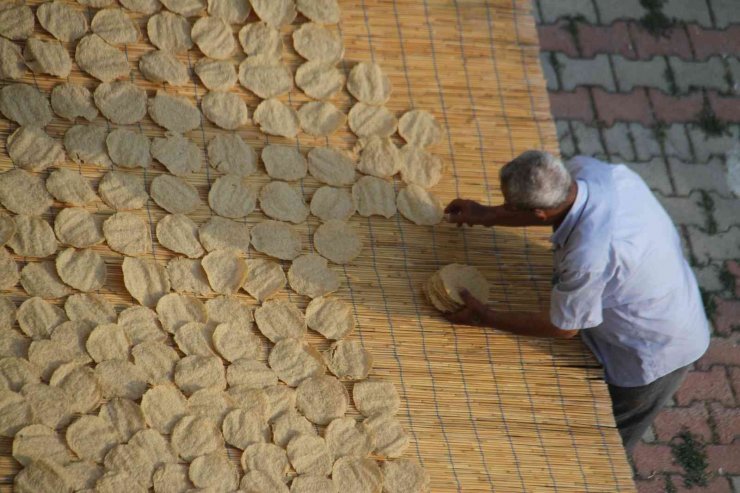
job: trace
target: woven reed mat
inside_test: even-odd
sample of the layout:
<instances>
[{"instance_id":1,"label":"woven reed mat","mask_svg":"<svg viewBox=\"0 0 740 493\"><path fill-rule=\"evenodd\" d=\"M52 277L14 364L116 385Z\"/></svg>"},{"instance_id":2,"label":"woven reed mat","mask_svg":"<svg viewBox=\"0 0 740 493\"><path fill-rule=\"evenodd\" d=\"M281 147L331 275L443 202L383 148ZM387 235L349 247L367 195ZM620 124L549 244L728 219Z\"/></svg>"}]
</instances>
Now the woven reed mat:
<instances>
[{"instance_id":1,"label":"woven reed mat","mask_svg":"<svg viewBox=\"0 0 740 493\"><path fill-rule=\"evenodd\" d=\"M360 341L375 355L375 374L395 380L403 402L399 416L413 441L405 457L415 458L430 472L432 492L634 491L631 474L612 418L609 397L599 367L578 340L559 342L513 337L497 331L451 326L430 307L421 294L421 283L440 266L454 261L476 265L492 283L492 300L501 310L547 308L551 269L547 230L459 229L444 224L434 228L416 226L397 216L391 219L353 217L351 222L362 234L365 246L362 256L346 268L333 266L345 279L338 295L354 304ZM433 149L447 164L444 179L434 190L445 202L460 195L490 203L502 201L498 181L498 166L528 148L541 148L556 152L558 148L538 59L537 37L528 0L343 0L340 29L347 51L341 66L347 71L359 60L376 60L393 80L394 92L387 106L399 116L410 107L432 111L446 132L442 143ZM96 248L108 263L108 283L101 292L120 309L134 302L123 287L119 256L102 245ZM205 199L217 172L205 165L202 172L187 179L199 189L205 204L191 216L199 223L211 215ZM301 134L294 143L303 150L328 143L351 150L356 139L347 129L327 139L313 139ZM0 440L0 491L8 491L18 466L10 456L11 440ZM139 56L153 48L146 40L124 47L132 68L131 79L153 93L157 86L144 80L137 68ZM205 151L205 143L220 131L206 121L188 136ZM237 133L259 150L269 139L250 124ZM287 59L294 71L301 61L292 48L290 33L305 18L284 29ZM59 79L29 74L25 81L48 93ZM63 165L81 171L96 187L103 170L68 162ZM205 89L195 81L176 90L198 102ZM165 213L151 202L139 213L153 225ZM60 140L70 124L56 117L46 131ZM301 229L306 252L312 248L310 233L319 225L313 216ZM164 131L147 118L137 127L150 136L162 136ZM165 169L158 164L138 172L147 185ZM98 84L75 67L70 79L93 88ZM345 90L334 102L346 113L354 102ZM192 67L201 56L196 47L179 58ZM244 89L236 88L252 112L259 101ZM308 99L296 88L287 99L295 108ZM164 263L172 254L155 243L152 256ZM2 144L18 125L1 120ZM301 184L308 198L318 185L309 177ZM105 217L112 212L99 200L90 207ZM0 170L13 167L5 151L0 156ZM28 296L18 288L10 294L17 304ZM304 308L307 300L287 292L283 294ZM310 339L322 349L328 345L313 333ZM259 211L247 219L251 224L264 218ZM263 171L254 181L268 181ZM147 18L134 14L143 26ZM37 24L38 36L47 37ZM95 123L108 125L101 116ZM242 293L245 303L255 303ZM269 142L286 141L270 137Z\"/></svg>"}]
</instances>

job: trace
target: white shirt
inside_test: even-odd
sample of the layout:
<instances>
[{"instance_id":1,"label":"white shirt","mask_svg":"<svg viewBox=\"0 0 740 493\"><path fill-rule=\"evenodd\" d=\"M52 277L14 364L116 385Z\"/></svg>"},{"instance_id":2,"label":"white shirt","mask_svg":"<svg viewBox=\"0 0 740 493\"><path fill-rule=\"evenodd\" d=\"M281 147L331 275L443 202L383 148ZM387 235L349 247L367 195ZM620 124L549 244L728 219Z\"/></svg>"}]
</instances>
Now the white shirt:
<instances>
[{"instance_id":1,"label":"white shirt","mask_svg":"<svg viewBox=\"0 0 740 493\"><path fill-rule=\"evenodd\" d=\"M625 387L643 386L698 359L707 349L709 342L708 324L695 277L683 255L680 239L670 218L640 177L623 165L609 165L587 157L576 157L567 165L578 186L577 197L571 209L551 238L554 245L555 280L551 301L551 322L561 329L581 329L582 339L604 366L608 383Z\"/></svg>"}]
</instances>

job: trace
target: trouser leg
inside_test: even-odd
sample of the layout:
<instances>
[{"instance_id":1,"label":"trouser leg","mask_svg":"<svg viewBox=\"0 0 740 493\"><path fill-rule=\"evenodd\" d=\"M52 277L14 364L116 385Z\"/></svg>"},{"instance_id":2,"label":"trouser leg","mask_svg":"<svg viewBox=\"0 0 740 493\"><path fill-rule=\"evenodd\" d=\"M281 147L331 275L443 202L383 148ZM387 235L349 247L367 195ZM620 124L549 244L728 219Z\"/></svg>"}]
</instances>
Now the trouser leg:
<instances>
[{"instance_id":1,"label":"trouser leg","mask_svg":"<svg viewBox=\"0 0 740 493\"><path fill-rule=\"evenodd\" d=\"M609 384L609 391L611 396L615 420L625 448L629 454L639 441L660 411L681 385L690 366L685 366L647 385L638 387L620 387Z\"/></svg>"}]
</instances>

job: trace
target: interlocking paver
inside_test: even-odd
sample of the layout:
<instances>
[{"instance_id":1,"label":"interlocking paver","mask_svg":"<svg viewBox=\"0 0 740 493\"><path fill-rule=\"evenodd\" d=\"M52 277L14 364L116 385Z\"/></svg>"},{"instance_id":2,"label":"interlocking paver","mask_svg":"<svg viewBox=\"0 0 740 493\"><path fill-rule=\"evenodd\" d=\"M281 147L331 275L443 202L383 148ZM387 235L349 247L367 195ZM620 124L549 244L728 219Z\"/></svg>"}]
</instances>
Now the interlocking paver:
<instances>
[{"instance_id":1,"label":"interlocking paver","mask_svg":"<svg viewBox=\"0 0 740 493\"><path fill-rule=\"evenodd\" d=\"M700 262L707 262L713 260L726 260L740 258L740 227L732 227L728 231L711 235L700 229L689 225L688 229L694 254ZM736 313L740 316L740 311Z\"/></svg>"},{"instance_id":2,"label":"interlocking paver","mask_svg":"<svg viewBox=\"0 0 740 493\"><path fill-rule=\"evenodd\" d=\"M562 88L567 91L571 91L580 86L598 86L604 88L609 91L615 91L616 89L612 76L608 56L603 54L597 56L592 59L574 59L558 53L557 59L561 67Z\"/></svg>"},{"instance_id":3,"label":"interlocking paver","mask_svg":"<svg viewBox=\"0 0 740 493\"><path fill-rule=\"evenodd\" d=\"M590 122L594 120L594 110L588 93L588 89L584 87L578 87L575 91L571 92L561 91L553 92L549 92L551 110L555 118L560 119L575 119L583 121Z\"/></svg>"},{"instance_id":4,"label":"interlocking paver","mask_svg":"<svg viewBox=\"0 0 740 493\"><path fill-rule=\"evenodd\" d=\"M691 161L693 157L687 131L684 124L674 123L674 124L663 126L664 138L664 151L667 156L672 156L684 161Z\"/></svg>"},{"instance_id":5,"label":"interlocking paver","mask_svg":"<svg viewBox=\"0 0 740 493\"><path fill-rule=\"evenodd\" d=\"M665 161L661 158L655 158L646 162L624 163L631 169L641 176L642 178L653 191L658 191L666 195L672 194L671 186Z\"/></svg>"},{"instance_id":6,"label":"interlocking paver","mask_svg":"<svg viewBox=\"0 0 740 493\"><path fill-rule=\"evenodd\" d=\"M621 56L613 56L614 70L618 80L620 91L629 92L634 88L643 86L659 89L667 93L670 89L669 81L666 77L666 73L668 66L664 57L655 57L650 60L642 61L628 60Z\"/></svg>"},{"instance_id":7,"label":"interlocking paver","mask_svg":"<svg viewBox=\"0 0 740 493\"><path fill-rule=\"evenodd\" d=\"M584 23L577 23L578 31L578 38L580 42L581 54L583 58L592 58L598 54L602 53L609 54L618 54L631 59L635 59L637 55L630 36L627 23L623 21L617 21L608 26L596 25L592 25Z\"/></svg>"},{"instance_id":8,"label":"interlocking paver","mask_svg":"<svg viewBox=\"0 0 740 493\"><path fill-rule=\"evenodd\" d=\"M541 8L542 21L546 23L552 23L561 18L568 17L583 16L589 23L596 23L596 13L593 4L591 0L539 0L540 10Z\"/></svg>"},{"instance_id":9,"label":"interlocking paver","mask_svg":"<svg viewBox=\"0 0 740 493\"><path fill-rule=\"evenodd\" d=\"M666 196L657 192L656 197L667 212L675 224L684 225L689 225L701 227L705 227L707 220L707 214L704 208L700 204L700 196L699 192L695 192L688 196Z\"/></svg>"},{"instance_id":10,"label":"interlocking paver","mask_svg":"<svg viewBox=\"0 0 740 493\"><path fill-rule=\"evenodd\" d=\"M668 159L672 175L676 188L676 193L680 195L687 195L696 190L714 191L724 196L730 196L731 192L727 184L727 168L723 160L719 157L714 157L707 163L699 164L687 163L675 158Z\"/></svg>"},{"instance_id":11,"label":"interlocking paver","mask_svg":"<svg viewBox=\"0 0 740 493\"><path fill-rule=\"evenodd\" d=\"M588 125L578 121L573 121L571 125L573 132L573 136L577 145L580 154L590 156L601 154L605 152L600 140L598 130L596 127Z\"/></svg>"},{"instance_id":12,"label":"interlocking paver","mask_svg":"<svg viewBox=\"0 0 740 493\"><path fill-rule=\"evenodd\" d=\"M603 132L608 152L612 157L612 161L620 160L621 161L634 161L636 158L634 149L632 143L632 139L630 129L628 123L618 122L612 126L605 128Z\"/></svg>"},{"instance_id":13,"label":"interlocking paver","mask_svg":"<svg viewBox=\"0 0 740 493\"><path fill-rule=\"evenodd\" d=\"M632 121L639 122L646 126L654 124L654 118L650 106L646 92L641 89L636 89L628 93L618 93L608 92L598 87L592 89L597 112L600 120L609 126L618 121Z\"/></svg>"},{"instance_id":14,"label":"interlocking paver","mask_svg":"<svg viewBox=\"0 0 740 493\"><path fill-rule=\"evenodd\" d=\"M551 63L550 58L550 53L546 52L541 52L539 56L540 56L540 62L543 70L543 74L547 83L547 87L549 91L554 91L558 90L558 84L557 75L555 70Z\"/></svg>"},{"instance_id":15,"label":"interlocking paver","mask_svg":"<svg viewBox=\"0 0 740 493\"><path fill-rule=\"evenodd\" d=\"M683 429L687 429L693 433L706 441L710 441L712 437L712 432L708 422L709 414L703 402L695 402L691 405L686 407L676 407L666 410L655 419L654 426L657 440L663 442L670 442L674 437L678 436Z\"/></svg>"},{"instance_id":16,"label":"interlocking paver","mask_svg":"<svg viewBox=\"0 0 740 493\"><path fill-rule=\"evenodd\" d=\"M734 24L719 30L711 29L705 29L697 25L688 25L687 30L696 55L696 59L700 60L704 60L714 55L735 55L740 52L740 24ZM735 0L729 0L736 4ZM740 8L736 10L740 13Z\"/></svg>"},{"instance_id":17,"label":"interlocking paver","mask_svg":"<svg viewBox=\"0 0 740 493\"><path fill-rule=\"evenodd\" d=\"M637 123L630 123L629 125L634 141L637 161L647 161L657 157L661 156L661 149L653 128Z\"/></svg>"},{"instance_id":18,"label":"interlocking paver","mask_svg":"<svg viewBox=\"0 0 740 493\"><path fill-rule=\"evenodd\" d=\"M700 266L696 266L692 269L697 279L697 281L700 287L707 291L718 291L723 288L723 284L720 275L722 271L721 261Z\"/></svg>"},{"instance_id":19,"label":"interlocking paver","mask_svg":"<svg viewBox=\"0 0 740 493\"><path fill-rule=\"evenodd\" d=\"M696 124L688 125L689 133L695 151L697 160L701 162L706 162L713 156L726 156L734 150L740 150L740 125L730 125L722 135L717 136L709 135Z\"/></svg>"},{"instance_id":20,"label":"interlocking paver","mask_svg":"<svg viewBox=\"0 0 740 493\"><path fill-rule=\"evenodd\" d=\"M596 0L596 4L599 12L600 19L602 24L609 24L618 19L639 19L647 12L639 0Z\"/></svg>"},{"instance_id":21,"label":"interlocking paver","mask_svg":"<svg viewBox=\"0 0 740 493\"><path fill-rule=\"evenodd\" d=\"M684 93L697 88L704 88L715 89L719 91L728 91L730 87L726 79L726 69L724 64L720 58L715 56L710 58L705 61L686 61L676 57L668 57L669 63L673 72L678 89Z\"/></svg>"},{"instance_id":22,"label":"interlocking paver","mask_svg":"<svg viewBox=\"0 0 740 493\"><path fill-rule=\"evenodd\" d=\"M714 401L719 402L727 406L734 406L735 402L729 383L725 369L720 367L714 367L707 371L692 371L688 373L683 385L675 394L676 403L680 406L686 406L696 401Z\"/></svg>"},{"instance_id":23,"label":"interlocking paver","mask_svg":"<svg viewBox=\"0 0 740 493\"><path fill-rule=\"evenodd\" d=\"M717 27L721 28L725 28L732 24L740 24L740 9L737 0L710 0Z\"/></svg>"},{"instance_id":24,"label":"interlocking paver","mask_svg":"<svg viewBox=\"0 0 740 493\"><path fill-rule=\"evenodd\" d=\"M663 4L662 11L667 17L672 18L689 23L697 23L705 27L712 27L711 18L707 4L705 0L668 0Z\"/></svg>"},{"instance_id":25,"label":"interlocking paver","mask_svg":"<svg viewBox=\"0 0 740 493\"><path fill-rule=\"evenodd\" d=\"M647 31L639 22L633 22L629 24L630 37L634 40L634 47L637 54L640 59L649 59L655 56L664 56L671 55L686 59L692 58L692 54L691 47L688 36L683 28L677 27L670 29L661 36L657 36Z\"/></svg>"},{"instance_id":26,"label":"interlocking paver","mask_svg":"<svg viewBox=\"0 0 740 493\"><path fill-rule=\"evenodd\" d=\"M560 146L561 154L564 158L572 157L575 153L572 134L568 122L563 120L559 120L555 122Z\"/></svg>"},{"instance_id":27,"label":"interlocking paver","mask_svg":"<svg viewBox=\"0 0 740 493\"><path fill-rule=\"evenodd\" d=\"M710 198L713 205L713 209L711 214L717 226L718 231L724 231L733 226L740 226L740 198L732 196L724 197L710 192Z\"/></svg>"}]
</instances>

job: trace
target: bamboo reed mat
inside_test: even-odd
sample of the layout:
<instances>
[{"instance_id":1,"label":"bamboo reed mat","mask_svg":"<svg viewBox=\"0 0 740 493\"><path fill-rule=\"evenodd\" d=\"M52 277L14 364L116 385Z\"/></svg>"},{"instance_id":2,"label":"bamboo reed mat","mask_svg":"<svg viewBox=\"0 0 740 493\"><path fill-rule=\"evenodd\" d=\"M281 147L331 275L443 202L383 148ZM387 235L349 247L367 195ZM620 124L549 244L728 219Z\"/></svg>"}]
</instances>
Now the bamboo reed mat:
<instances>
[{"instance_id":1,"label":"bamboo reed mat","mask_svg":"<svg viewBox=\"0 0 740 493\"><path fill-rule=\"evenodd\" d=\"M434 228L415 226L401 217L365 219L355 215L350 222L361 232L365 247L362 256L347 267L333 267L344 277L339 296L353 304L358 324L357 336L375 356L375 374L395 380L403 402L399 416L409 432L412 444L405 456L419 460L432 476L432 492L521 492L525 491L594 492L634 491L631 473L613 422L609 397L598 366L579 341L555 342L514 337L495 331L449 325L424 300L419 286L440 266L454 261L476 265L492 283L492 301L501 309L539 309L547 307L552 262L545 230L459 229L444 224ZM374 60L383 66L393 82L393 95L387 106L399 116L409 108L433 111L445 132L444 141L433 149L447 164L444 179L434 190L445 202L459 195L489 203L501 202L498 167L525 149L541 148L556 152L558 148L538 59L537 39L529 0L343 0L340 30L347 50L341 66L347 73L357 61ZM108 262L108 283L101 293L120 309L133 302L121 283L120 257L102 245L96 248ZM199 189L205 204L190 216L200 223L211 215L206 200L209 185L219 174L206 164L201 172L187 179ZM302 134L293 142L303 150L328 143L351 150L356 140L346 129L327 139L313 139ZM0 440L0 491L9 491L17 465L10 456L11 440ZM152 49L145 38L138 44L124 47L132 68L131 79L154 94L156 86L143 79L137 68L139 56ZM263 135L251 124L237 132L258 150L268 142L288 141ZM205 120L201 128L189 133L208 159L204 144L220 131ZM285 30L285 57L294 71L301 62L292 49L290 34L302 17ZM194 77L192 85L169 89L199 101L205 89ZM28 74L25 81L48 93L59 79ZM63 165L82 172L95 185L105 171L68 162ZM311 233L319 223L313 217L301 227L305 251L312 251ZM139 213L153 225L164 213L152 201ZM56 117L46 131L60 139L71 124ZM149 170L136 170L147 185L165 169L156 163ZM165 133L147 118L137 127L151 137ZM69 79L93 88L98 84L75 68ZM354 102L345 91L334 102L346 113ZM153 257L164 263L172 254L154 242ZM253 112L259 100L242 88L236 88ZM308 99L296 88L287 99L295 108ZM300 184L308 200L318 184L309 177ZM191 67L201 57L196 48L179 58ZM1 120L2 144L18 125ZM89 207L104 217L112 212L100 201ZM1 170L13 167L4 149L0 158ZM287 292L283 295L304 308L307 300ZM18 304L25 298L19 288L9 293ZM265 218L257 211L247 219L251 224ZM314 335L311 340L323 349L327 344ZM267 182L264 171L253 182ZM101 116L93 123L108 126ZM143 26L147 18L135 15ZM58 207L47 217L52 222Z\"/></svg>"}]
</instances>

